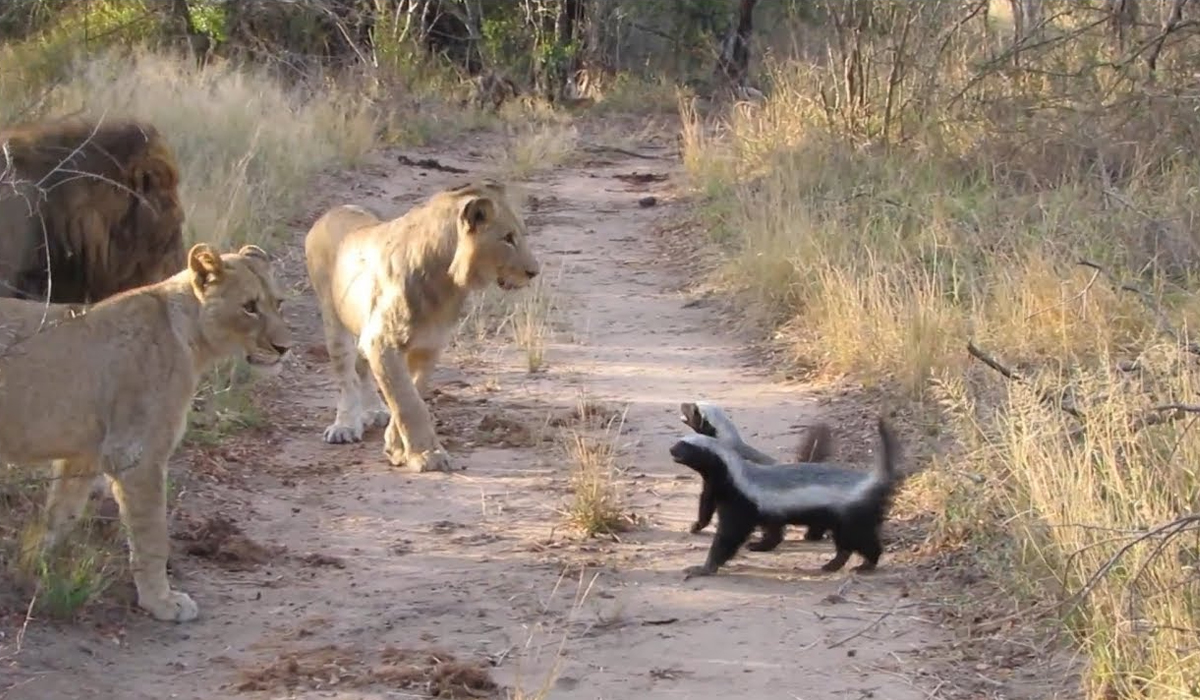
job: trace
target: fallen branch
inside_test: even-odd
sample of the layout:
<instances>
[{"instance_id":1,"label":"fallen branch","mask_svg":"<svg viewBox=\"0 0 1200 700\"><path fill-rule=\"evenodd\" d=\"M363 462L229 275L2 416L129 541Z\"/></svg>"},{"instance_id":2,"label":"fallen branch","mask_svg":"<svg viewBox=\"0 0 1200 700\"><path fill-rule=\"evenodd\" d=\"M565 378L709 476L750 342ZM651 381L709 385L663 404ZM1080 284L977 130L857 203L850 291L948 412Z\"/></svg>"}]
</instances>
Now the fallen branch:
<instances>
[{"instance_id":1,"label":"fallen branch","mask_svg":"<svg viewBox=\"0 0 1200 700\"><path fill-rule=\"evenodd\" d=\"M437 171L460 174L469 172L467 170L453 166L445 165L432 158L414 159L402 154L397 156L397 160L400 164L419 168L437 170Z\"/></svg>"},{"instance_id":2,"label":"fallen branch","mask_svg":"<svg viewBox=\"0 0 1200 700\"><path fill-rule=\"evenodd\" d=\"M966 349L969 354L1011 381L1029 385L1026 379L981 350L972 341L968 341ZM1084 414L1078 409L1061 398L1056 398L1044 390L1038 390L1039 399L1045 404L1056 407L1080 421L1084 421Z\"/></svg>"},{"instance_id":3,"label":"fallen branch","mask_svg":"<svg viewBox=\"0 0 1200 700\"><path fill-rule=\"evenodd\" d=\"M1171 423L1188 415L1200 414L1200 405L1192 404L1171 403L1153 407L1144 415L1134 420L1131 426L1132 432L1137 432L1148 427Z\"/></svg>"}]
</instances>

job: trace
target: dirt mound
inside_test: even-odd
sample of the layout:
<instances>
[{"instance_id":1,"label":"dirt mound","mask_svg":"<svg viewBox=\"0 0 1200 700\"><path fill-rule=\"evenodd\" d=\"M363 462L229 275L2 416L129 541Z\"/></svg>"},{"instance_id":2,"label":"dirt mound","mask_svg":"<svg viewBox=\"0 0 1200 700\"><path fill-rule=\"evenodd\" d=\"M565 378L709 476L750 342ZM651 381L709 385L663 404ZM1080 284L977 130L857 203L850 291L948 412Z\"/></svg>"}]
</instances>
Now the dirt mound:
<instances>
[{"instance_id":1,"label":"dirt mound","mask_svg":"<svg viewBox=\"0 0 1200 700\"><path fill-rule=\"evenodd\" d=\"M237 524L225 516L217 515L200 519L182 518L174 538L185 543L184 550L187 554L211 560L229 570L250 570L268 562L279 552L279 548L268 547L258 543L246 536Z\"/></svg>"},{"instance_id":2,"label":"dirt mound","mask_svg":"<svg viewBox=\"0 0 1200 700\"><path fill-rule=\"evenodd\" d=\"M476 427L474 442L478 444L514 447L528 447L537 444L538 438L527 424L496 411L489 411L481 419Z\"/></svg>"},{"instance_id":3,"label":"dirt mound","mask_svg":"<svg viewBox=\"0 0 1200 700\"><path fill-rule=\"evenodd\" d=\"M439 650L414 650L385 647L377 656L358 649L342 649L335 645L324 645L304 650L286 653L276 660L240 672L241 678L234 688L241 692L306 689L319 690L336 687L363 688L373 686L384 686L392 689L414 691L429 697L454 699L496 697L499 687L492 679L488 668L482 663L461 662L451 655Z\"/></svg>"}]
</instances>

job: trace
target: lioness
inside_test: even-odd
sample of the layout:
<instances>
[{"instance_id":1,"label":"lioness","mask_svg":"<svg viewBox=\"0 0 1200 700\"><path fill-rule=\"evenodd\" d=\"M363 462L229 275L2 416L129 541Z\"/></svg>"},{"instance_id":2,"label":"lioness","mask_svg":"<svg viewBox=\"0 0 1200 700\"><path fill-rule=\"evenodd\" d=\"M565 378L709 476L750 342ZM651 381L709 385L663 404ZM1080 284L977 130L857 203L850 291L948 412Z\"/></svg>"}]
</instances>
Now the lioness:
<instances>
[{"instance_id":1,"label":"lioness","mask_svg":"<svg viewBox=\"0 0 1200 700\"><path fill-rule=\"evenodd\" d=\"M433 421L423 400L428 378L454 329L469 291L494 283L507 290L526 286L539 272L539 263L527 244L526 224L508 200L504 184L489 179L438 192L400 217L389 221L355 205L337 206L323 214L307 232L305 248L308 273L319 304L327 347L340 392L334 422L325 429L323 439L330 444L360 442L365 428L385 425L384 452L392 466L406 465L406 471L451 471L452 465L435 432ZM382 404L373 384L381 390L387 407Z\"/></svg>"},{"instance_id":2,"label":"lioness","mask_svg":"<svg viewBox=\"0 0 1200 700\"><path fill-rule=\"evenodd\" d=\"M54 306L45 325L32 315L41 313L34 302L0 306L0 326L18 332L5 338L0 356L0 461L28 465L52 461L54 476L46 504L47 532L42 547L51 547L82 514L94 475L102 471L109 479L129 537L131 564L139 605L160 620L190 621L198 616L197 606L187 594L170 589L166 569L169 546L165 489L167 461L184 433L187 413L202 372L220 359L242 351L253 366L276 366L291 347L291 334L279 312L281 294L272 276L270 260L261 248L247 245L235 254L216 255L207 244L195 244L187 254L187 268L163 281L117 294L75 314Z\"/></svg>"}]
</instances>

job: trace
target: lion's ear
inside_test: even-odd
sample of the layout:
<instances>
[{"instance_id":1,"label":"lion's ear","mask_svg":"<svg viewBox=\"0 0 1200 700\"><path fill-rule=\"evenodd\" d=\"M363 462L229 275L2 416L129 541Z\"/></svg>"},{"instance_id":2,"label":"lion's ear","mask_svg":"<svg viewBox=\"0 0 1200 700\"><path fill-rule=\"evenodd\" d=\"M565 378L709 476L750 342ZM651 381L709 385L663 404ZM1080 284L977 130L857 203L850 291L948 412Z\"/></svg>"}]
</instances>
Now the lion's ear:
<instances>
[{"instance_id":1,"label":"lion's ear","mask_svg":"<svg viewBox=\"0 0 1200 700\"><path fill-rule=\"evenodd\" d=\"M238 250L238 255L245 257L252 257L260 259L264 261L269 262L271 259L268 253L257 245L249 244L244 246Z\"/></svg>"},{"instance_id":2,"label":"lion's ear","mask_svg":"<svg viewBox=\"0 0 1200 700\"><path fill-rule=\"evenodd\" d=\"M478 232L484 224L494 219L496 210L495 204L491 199L484 197L473 197L464 204L461 214L461 218L467 225L469 231L473 233Z\"/></svg>"},{"instance_id":3,"label":"lion's ear","mask_svg":"<svg viewBox=\"0 0 1200 700\"><path fill-rule=\"evenodd\" d=\"M215 253L207 243L197 243L188 252L188 267L193 277L193 287L198 291L203 291L210 285L220 280L224 273L224 267L220 256Z\"/></svg>"}]
</instances>

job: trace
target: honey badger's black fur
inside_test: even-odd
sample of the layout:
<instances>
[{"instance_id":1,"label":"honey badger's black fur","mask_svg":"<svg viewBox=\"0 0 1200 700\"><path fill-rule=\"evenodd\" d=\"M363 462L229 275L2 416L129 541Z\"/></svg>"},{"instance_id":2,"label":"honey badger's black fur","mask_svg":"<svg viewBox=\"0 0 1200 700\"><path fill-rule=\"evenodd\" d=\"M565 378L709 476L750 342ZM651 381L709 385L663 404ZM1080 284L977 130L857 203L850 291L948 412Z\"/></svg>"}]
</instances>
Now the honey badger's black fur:
<instances>
[{"instance_id":1,"label":"honey badger's black fur","mask_svg":"<svg viewBox=\"0 0 1200 700\"><path fill-rule=\"evenodd\" d=\"M809 469L779 469L750 462L716 438L701 434L687 435L670 448L673 460L700 473L710 491L719 517L717 529L705 564L687 568L688 576L711 575L736 554L757 526L764 527L764 540L776 545L784 525L804 525L830 530L837 550L836 556L821 567L828 572L840 570L855 551L865 560L855 571L870 571L876 567L883 550L879 532L898 482L895 464L899 455L898 445L886 421L881 418L878 422L880 441L876 468L857 481L830 480L827 474L815 474Z\"/></svg>"},{"instance_id":2,"label":"honey badger's black fur","mask_svg":"<svg viewBox=\"0 0 1200 700\"><path fill-rule=\"evenodd\" d=\"M720 407L707 402L681 403L681 420L696 432L716 439L735 450L740 456L754 463L768 465L779 464L775 459L744 442L732 422ZM796 467L815 469L814 475L823 474L835 481L856 482L867 477L868 473L835 468L831 471L821 464L830 458L829 432L826 426L819 424L818 429L803 442L799 450L801 457L796 464L780 465L785 468ZM700 494L697 518L688 531L696 535L711 523L715 508L711 485L706 481ZM783 541L785 526L762 526L762 537L746 545L747 549L753 551L772 551ZM821 541L827 529L818 525L809 525L803 539L807 541Z\"/></svg>"}]
</instances>

